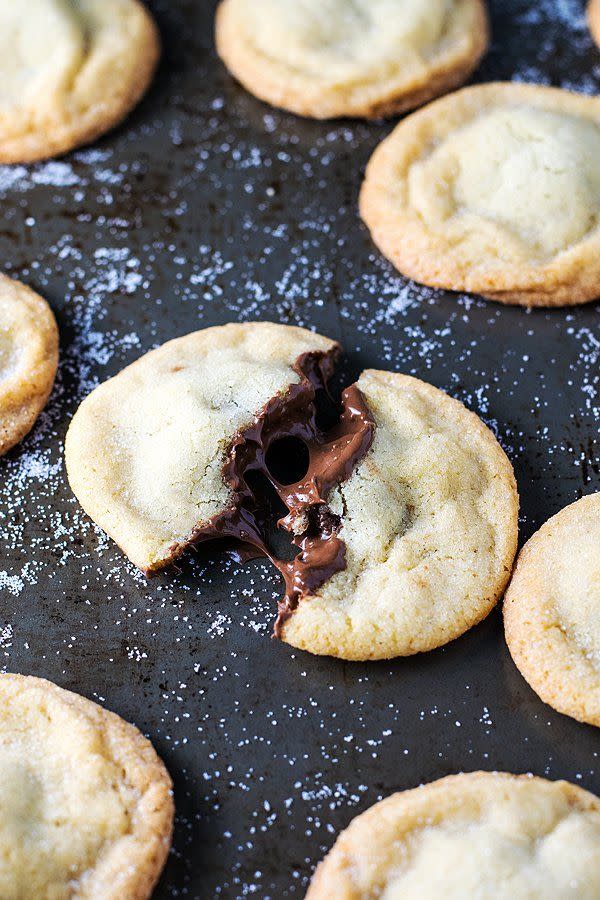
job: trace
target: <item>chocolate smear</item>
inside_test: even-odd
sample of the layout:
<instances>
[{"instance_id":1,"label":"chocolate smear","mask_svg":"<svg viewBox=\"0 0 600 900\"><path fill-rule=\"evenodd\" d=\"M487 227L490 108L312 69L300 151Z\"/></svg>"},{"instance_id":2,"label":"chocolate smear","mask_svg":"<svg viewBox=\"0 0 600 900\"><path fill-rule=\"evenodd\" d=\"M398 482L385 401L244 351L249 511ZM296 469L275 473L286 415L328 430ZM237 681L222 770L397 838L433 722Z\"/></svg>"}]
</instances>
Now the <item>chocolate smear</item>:
<instances>
[{"instance_id":1,"label":"chocolate smear","mask_svg":"<svg viewBox=\"0 0 600 900\"><path fill-rule=\"evenodd\" d=\"M194 532L191 543L226 538L238 560L243 561L260 556L269 558L283 576L286 588L285 596L279 603L274 635L278 636L303 597L312 594L346 565L346 548L339 536L342 521L328 509L327 500L332 489L349 478L356 466L369 450L374 437L375 423L360 390L354 385L345 389L341 396L341 409L336 424L324 429L319 422L318 399L326 390L341 349L337 346L330 351L307 353L299 357L293 367L301 379L284 393L271 399L252 421L235 435L226 454L222 477L232 493L230 506ZM273 509L266 496L265 483L288 513L276 520L276 525L292 535L292 543L298 551L292 560L282 559L268 544L267 535L273 524Z\"/></svg>"}]
</instances>

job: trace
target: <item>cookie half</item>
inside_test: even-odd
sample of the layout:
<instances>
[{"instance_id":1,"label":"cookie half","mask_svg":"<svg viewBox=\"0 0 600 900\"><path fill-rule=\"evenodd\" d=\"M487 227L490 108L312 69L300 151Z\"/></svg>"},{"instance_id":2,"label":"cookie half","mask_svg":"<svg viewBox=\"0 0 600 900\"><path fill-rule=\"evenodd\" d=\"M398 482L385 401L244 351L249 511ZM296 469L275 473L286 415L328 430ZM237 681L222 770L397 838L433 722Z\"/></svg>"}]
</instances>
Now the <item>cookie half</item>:
<instances>
[{"instance_id":1,"label":"cookie half","mask_svg":"<svg viewBox=\"0 0 600 900\"><path fill-rule=\"evenodd\" d=\"M47 302L24 285L0 274L0 457L16 444L30 431L48 399L52 389L58 365L58 330L54 316Z\"/></svg>"},{"instance_id":2,"label":"cookie half","mask_svg":"<svg viewBox=\"0 0 600 900\"><path fill-rule=\"evenodd\" d=\"M592 34L598 45L600 48L600 0L590 0L588 8L588 16Z\"/></svg>"},{"instance_id":3,"label":"cookie half","mask_svg":"<svg viewBox=\"0 0 600 900\"><path fill-rule=\"evenodd\" d=\"M0 896L9 898L93 898L97 900L144 900L149 897L165 862L170 845L173 820L172 784L168 773L149 742L136 728L92 702L42 679L3 673L0 678Z\"/></svg>"},{"instance_id":4,"label":"cookie half","mask_svg":"<svg viewBox=\"0 0 600 900\"><path fill-rule=\"evenodd\" d=\"M380 250L408 277L433 287L478 293L501 302L534 306L570 305L595 300L600 292L600 99L540 86L498 83L467 88L435 102L402 122L375 152L368 166L360 198L361 214Z\"/></svg>"},{"instance_id":5,"label":"cookie half","mask_svg":"<svg viewBox=\"0 0 600 900\"><path fill-rule=\"evenodd\" d=\"M407 376L369 371L342 392L340 408L325 426L320 410L340 347L327 338L299 329L266 322L210 328L171 342L145 356L93 392L77 411L66 437L66 462L71 487L90 516L114 538L134 563L149 574L164 567L197 542L219 538L234 539L244 555L265 555L276 565L286 582L274 633L286 642L311 652L351 659L386 658L429 650L455 638L486 616L505 587L516 551L518 500L512 467L494 436L472 412L434 387ZM269 538L274 525L287 532L292 543L290 558L276 555ZM281 511L273 516L273 495Z\"/></svg>"},{"instance_id":6,"label":"cookie half","mask_svg":"<svg viewBox=\"0 0 600 900\"><path fill-rule=\"evenodd\" d=\"M168 565L196 541L221 536L261 543L251 511L252 496L234 466L236 455L242 468L261 463L249 457L260 447L265 415L275 430L286 417L288 404L295 423L307 412L316 391L331 373L339 347L335 342L307 330L268 323L246 323L209 328L169 342L151 352L93 391L77 411L66 437L66 463L70 485L86 512L109 534L139 568L150 574ZM286 434L293 430L293 425L284 423ZM231 462L231 472L223 471Z\"/></svg>"},{"instance_id":7,"label":"cookie half","mask_svg":"<svg viewBox=\"0 0 600 900\"><path fill-rule=\"evenodd\" d=\"M253 94L273 105L301 115L322 119L343 116L373 118L393 115L413 108L465 82L485 52L490 38L484 0L374 0L224 0L217 10L216 41L219 54L233 75Z\"/></svg>"},{"instance_id":8,"label":"cookie half","mask_svg":"<svg viewBox=\"0 0 600 900\"><path fill-rule=\"evenodd\" d=\"M517 545L518 498L512 466L493 434L474 413L435 387L407 375L367 370L356 383L375 424L373 444L348 479L332 490L328 500L329 510L340 518L339 538L345 546L345 566L312 594L302 598L281 632L284 641L310 652L357 660L390 658L431 650L458 637L486 616L502 594L510 576Z\"/></svg>"},{"instance_id":9,"label":"cookie half","mask_svg":"<svg viewBox=\"0 0 600 900\"><path fill-rule=\"evenodd\" d=\"M506 639L513 659L526 680L541 698L555 709L580 721L600 726L600 492L585 497L565 508L547 522L527 543L521 552L504 602L504 616Z\"/></svg>"},{"instance_id":10,"label":"cookie half","mask_svg":"<svg viewBox=\"0 0 600 900\"><path fill-rule=\"evenodd\" d=\"M0 163L28 162L59 155L93 140L119 123L139 101L151 81L160 53L158 31L150 15L139 0L80 0L76 3L59 0L30 0L25 4L10 0L0 6L0 72L2 80L2 95L0 99Z\"/></svg>"},{"instance_id":11,"label":"cookie half","mask_svg":"<svg viewBox=\"0 0 600 900\"><path fill-rule=\"evenodd\" d=\"M519 897L574 898L592 900L600 895L600 799L565 781L551 782L541 778L497 773L478 772L447 777L419 788L392 795L356 818L338 839L330 853L318 867L307 895L307 900L366 900L372 898L455 898L476 897L509 900Z\"/></svg>"}]
</instances>

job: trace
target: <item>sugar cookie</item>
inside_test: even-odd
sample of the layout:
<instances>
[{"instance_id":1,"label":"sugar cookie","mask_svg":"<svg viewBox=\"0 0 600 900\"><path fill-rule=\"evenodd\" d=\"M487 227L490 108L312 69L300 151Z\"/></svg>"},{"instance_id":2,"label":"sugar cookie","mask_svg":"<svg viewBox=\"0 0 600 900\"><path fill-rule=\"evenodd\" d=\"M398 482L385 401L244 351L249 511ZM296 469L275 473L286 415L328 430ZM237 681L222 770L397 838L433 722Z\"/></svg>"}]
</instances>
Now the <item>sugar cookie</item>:
<instances>
[{"instance_id":1,"label":"sugar cookie","mask_svg":"<svg viewBox=\"0 0 600 900\"><path fill-rule=\"evenodd\" d=\"M149 743L136 728L92 702L42 679L3 673L0 677L0 897L4 898L68 900L143 900L149 898L166 859L171 839L173 807L169 774Z\"/></svg>"},{"instance_id":2,"label":"sugar cookie","mask_svg":"<svg viewBox=\"0 0 600 900\"><path fill-rule=\"evenodd\" d=\"M58 331L55 319L47 302L24 285L5 276L0 276L0 457L16 444L30 431L48 399L53 385L58 363Z\"/></svg>"},{"instance_id":3,"label":"sugar cookie","mask_svg":"<svg viewBox=\"0 0 600 900\"><path fill-rule=\"evenodd\" d=\"M28 162L59 155L93 140L119 123L137 103L148 87L159 57L159 36L153 20L139 0L26 0L3 0L0 10L0 73L2 88L0 99L0 163Z\"/></svg>"},{"instance_id":4,"label":"sugar cookie","mask_svg":"<svg viewBox=\"0 0 600 900\"><path fill-rule=\"evenodd\" d=\"M311 652L358 660L387 658L431 650L457 637L484 618L502 594L509 578L517 545L518 499L512 466L493 435L475 414L435 387L405 375L366 370L356 383L375 422L374 443L346 482L333 489L328 500L330 510L342 520L339 536L345 547L345 568L300 602L283 629L283 640Z\"/></svg>"},{"instance_id":5,"label":"sugar cookie","mask_svg":"<svg viewBox=\"0 0 600 900\"><path fill-rule=\"evenodd\" d=\"M335 342L302 329L266 323L251 323L209 328L171 341L146 355L94 391L83 403L71 423L66 440L66 464L72 489L88 514L110 535L138 567L150 574L170 563L201 536L202 528L222 517L233 505L236 485L223 479L223 468L238 433L250 425L270 402L293 392L296 403L303 401L305 386L309 403L312 385L297 363L316 381L320 362L326 365L339 348Z\"/></svg>"},{"instance_id":6,"label":"sugar cookie","mask_svg":"<svg viewBox=\"0 0 600 900\"><path fill-rule=\"evenodd\" d=\"M361 214L380 250L407 276L431 286L460 291L471 291L503 302L534 306L568 305L594 300L600 292L600 99L551 88L513 83L470 87L435 102L402 122L375 152L369 164L360 199Z\"/></svg>"},{"instance_id":7,"label":"sugar cookie","mask_svg":"<svg viewBox=\"0 0 600 900\"><path fill-rule=\"evenodd\" d=\"M134 563L149 574L165 566L195 543L216 538L233 538L270 558L284 577L287 592L279 605L276 634L300 649L351 659L377 659L426 651L452 640L485 617L505 588L516 552L518 500L512 467L494 436L473 413L438 389L407 376L370 370L344 391L338 421L326 428L319 424L318 399L331 375L340 348L333 340L296 328L261 322L209 328L170 342L148 354L91 393L75 415L66 438L66 463L71 486L86 511L113 537ZM265 483L289 514L279 521L299 551L293 560L278 558L269 546ZM280 472L299 451L304 463L290 478Z\"/></svg>"},{"instance_id":8,"label":"sugar cookie","mask_svg":"<svg viewBox=\"0 0 600 900\"><path fill-rule=\"evenodd\" d=\"M343 116L374 118L393 115L411 109L465 82L477 65L488 44L488 22L483 0L352 0L223 0L217 11L216 39L218 52L234 76L253 94L277 107L319 119Z\"/></svg>"},{"instance_id":9,"label":"sugar cookie","mask_svg":"<svg viewBox=\"0 0 600 900\"><path fill-rule=\"evenodd\" d=\"M465 897L491 900L542 897L552 900L595 900L600 894L600 799L565 781L552 782L541 778L497 773L477 772L450 776L421 787L392 795L358 816L338 838L332 850L317 869L307 895L307 900L361 900L406 898L458 900Z\"/></svg>"}]
</instances>

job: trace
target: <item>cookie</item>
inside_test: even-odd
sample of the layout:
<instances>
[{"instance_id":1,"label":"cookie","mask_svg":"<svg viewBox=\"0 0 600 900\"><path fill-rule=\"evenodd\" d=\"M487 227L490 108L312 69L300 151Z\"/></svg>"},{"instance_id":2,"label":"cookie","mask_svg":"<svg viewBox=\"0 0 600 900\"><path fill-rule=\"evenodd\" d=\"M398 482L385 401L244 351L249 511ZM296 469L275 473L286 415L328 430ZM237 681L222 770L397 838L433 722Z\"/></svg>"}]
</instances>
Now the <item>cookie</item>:
<instances>
[{"instance_id":1,"label":"cookie","mask_svg":"<svg viewBox=\"0 0 600 900\"><path fill-rule=\"evenodd\" d=\"M153 20L140 1L132 0L30 0L25 4L11 0L2 4L0 15L2 96L0 100L0 163L29 162L63 154L102 135L122 121L146 91L158 62L160 47L158 32Z\"/></svg>"},{"instance_id":2,"label":"cookie","mask_svg":"<svg viewBox=\"0 0 600 900\"><path fill-rule=\"evenodd\" d=\"M600 47L600 0L590 0L588 8L588 15L591 31L596 42Z\"/></svg>"},{"instance_id":3,"label":"cookie","mask_svg":"<svg viewBox=\"0 0 600 900\"><path fill-rule=\"evenodd\" d=\"M252 323L209 328L169 342L151 352L96 389L82 404L71 423L66 440L66 463L70 485L86 512L109 534L139 568L149 574L170 564L195 541L218 535L260 540L248 523L251 533L244 532L245 521L231 522L229 532L223 518L232 508L241 489L235 472L225 480L223 470L238 433L255 425L271 402L293 393L295 403L310 402L311 379L319 380L319 363L325 365L338 351L336 342L299 328L263 323ZM271 417L283 415L284 410L271 410Z\"/></svg>"},{"instance_id":4,"label":"cookie","mask_svg":"<svg viewBox=\"0 0 600 900\"><path fill-rule=\"evenodd\" d=\"M401 122L370 159L360 198L361 214L377 246L405 276L434 287L478 293L500 302L533 306L558 306L587 302L600 295L600 99L556 89L531 85L498 83L467 88L434 103Z\"/></svg>"},{"instance_id":5,"label":"cookie","mask_svg":"<svg viewBox=\"0 0 600 900\"><path fill-rule=\"evenodd\" d=\"M356 383L375 422L374 443L346 482L333 489L328 499L330 510L342 520L339 536L345 547L345 567L313 593L300 600L292 617L283 625L282 638L298 648L353 660L392 658L430 650L453 640L484 618L502 595L511 571L517 544L518 498L512 466L493 435L475 414L435 387L407 375L367 370Z\"/></svg>"},{"instance_id":6,"label":"cookie","mask_svg":"<svg viewBox=\"0 0 600 900\"><path fill-rule=\"evenodd\" d=\"M251 93L274 106L317 119L345 116L371 118L394 115L414 108L465 82L487 49L490 34L483 0L372 0L225 0L218 7L216 25L216 49L230 71Z\"/></svg>"},{"instance_id":7,"label":"cookie","mask_svg":"<svg viewBox=\"0 0 600 900\"><path fill-rule=\"evenodd\" d=\"M55 319L47 302L24 285L0 274L0 456L6 453L30 431L49 398L55 378L58 362L58 331Z\"/></svg>"},{"instance_id":8,"label":"cookie","mask_svg":"<svg viewBox=\"0 0 600 900\"><path fill-rule=\"evenodd\" d=\"M593 900L600 895L600 799L565 781L552 782L538 777L482 772L450 776L418 788L390 796L357 817L339 837L331 851L317 869L307 895L307 900L366 900L372 898L493 898L499 900L530 898Z\"/></svg>"},{"instance_id":9,"label":"cookie","mask_svg":"<svg viewBox=\"0 0 600 900\"><path fill-rule=\"evenodd\" d=\"M170 844L173 819L172 785L168 773L149 742L136 728L90 701L39 678L3 673L0 677L0 891L0 897L27 900L42 898L93 898L97 900L143 900L149 898L166 859Z\"/></svg>"},{"instance_id":10,"label":"cookie","mask_svg":"<svg viewBox=\"0 0 600 900\"><path fill-rule=\"evenodd\" d=\"M217 538L233 539L272 560L284 577L287 592L280 603L275 633L288 643L311 652L353 659L387 658L432 649L460 635L490 612L507 582L516 550L518 500L512 467L493 435L475 415L434 387L409 377L385 372L368 372L344 391L335 421L322 425L318 409L341 348L332 340L300 329L266 322L214 327L172 341L145 356L93 392L77 411L66 437L66 465L71 486L85 510L116 541L134 563L148 574L165 567L195 543ZM279 529L287 531L296 553L291 560L276 556L269 543L269 528L278 520ZM268 497L273 491L286 515L273 518ZM281 471L297 459L301 469Z\"/></svg>"},{"instance_id":11,"label":"cookie","mask_svg":"<svg viewBox=\"0 0 600 900\"><path fill-rule=\"evenodd\" d=\"M522 549L504 603L504 616L506 639L513 659L524 677L541 699L555 709L580 721L600 726L600 493L594 493L566 507L542 526Z\"/></svg>"}]
</instances>

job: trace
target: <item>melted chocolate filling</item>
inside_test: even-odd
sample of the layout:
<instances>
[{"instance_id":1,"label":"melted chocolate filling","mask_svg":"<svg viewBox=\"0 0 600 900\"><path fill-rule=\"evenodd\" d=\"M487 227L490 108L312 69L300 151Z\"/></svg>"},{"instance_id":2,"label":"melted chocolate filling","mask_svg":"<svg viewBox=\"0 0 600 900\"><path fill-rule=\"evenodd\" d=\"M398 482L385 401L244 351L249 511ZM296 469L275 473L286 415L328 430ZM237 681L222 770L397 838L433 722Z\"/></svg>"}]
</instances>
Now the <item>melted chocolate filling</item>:
<instances>
[{"instance_id":1,"label":"melted chocolate filling","mask_svg":"<svg viewBox=\"0 0 600 900\"><path fill-rule=\"evenodd\" d=\"M283 625L293 613L302 598L315 592L330 578L346 566L346 548L339 536L341 521L326 505L331 490L349 477L372 444L376 424L357 386L346 387L341 396L341 410L336 424L325 430L319 424L318 395L326 391L340 350L336 347L327 353L307 353L299 357L293 367L301 379L283 394L272 398L248 425L235 435L227 452L223 470L223 479L232 492L231 505L195 531L193 543L214 539L235 539L235 556L242 562L259 556L269 558L283 576L286 588L285 597L279 602L274 634L280 636ZM292 560L285 560L267 545L267 534L273 523L273 512L266 499L264 486L270 486L287 513L275 523L293 536L292 543L298 551Z\"/></svg>"}]
</instances>

